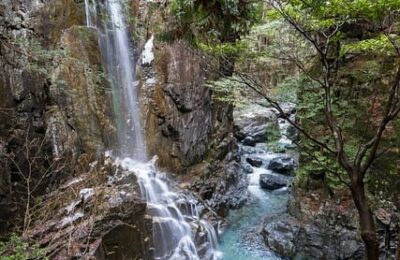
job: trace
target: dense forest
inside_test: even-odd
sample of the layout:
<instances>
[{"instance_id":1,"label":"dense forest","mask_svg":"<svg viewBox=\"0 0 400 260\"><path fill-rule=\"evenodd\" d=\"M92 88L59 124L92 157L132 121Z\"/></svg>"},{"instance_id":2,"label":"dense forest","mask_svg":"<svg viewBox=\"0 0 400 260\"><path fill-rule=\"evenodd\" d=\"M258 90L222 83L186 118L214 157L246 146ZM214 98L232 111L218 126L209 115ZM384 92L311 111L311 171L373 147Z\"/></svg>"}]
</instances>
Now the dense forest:
<instances>
[{"instance_id":1,"label":"dense forest","mask_svg":"<svg viewBox=\"0 0 400 260\"><path fill-rule=\"evenodd\" d=\"M0 259L211 259L243 260L272 259L400 259L400 0L40 0L0 0Z\"/></svg>"}]
</instances>

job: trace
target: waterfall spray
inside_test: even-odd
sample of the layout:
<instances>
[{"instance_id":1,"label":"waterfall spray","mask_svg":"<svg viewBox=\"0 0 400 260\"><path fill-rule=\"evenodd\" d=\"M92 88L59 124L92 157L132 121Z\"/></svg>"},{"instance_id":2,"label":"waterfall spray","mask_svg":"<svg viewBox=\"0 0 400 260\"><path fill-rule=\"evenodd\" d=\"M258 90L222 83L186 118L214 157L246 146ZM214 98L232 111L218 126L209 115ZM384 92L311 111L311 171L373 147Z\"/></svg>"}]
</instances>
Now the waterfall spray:
<instances>
[{"instance_id":1,"label":"waterfall spray","mask_svg":"<svg viewBox=\"0 0 400 260\"><path fill-rule=\"evenodd\" d=\"M85 0L85 6L87 25L98 29L103 64L106 70L113 92L113 105L118 127L117 140L118 157L123 159L116 159L117 163L126 169L135 172L141 190L142 198L147 201L148 210L153 218L154 259L218 259L216 232L210 224L201 218L196 206L198 202L192 195L187 195L170 191L165 174L157 171L154 165L154 161L147 162L147 155L143 128L142 123L138 89L136 81L135 67L136 63L133 53L133 49L127 29L125 14L123 10L122 0ZM201 245L196 247L194 228L197 234L203 234ZM97 17L108 17L98 21Z\"/></svg>"}]
</instances>

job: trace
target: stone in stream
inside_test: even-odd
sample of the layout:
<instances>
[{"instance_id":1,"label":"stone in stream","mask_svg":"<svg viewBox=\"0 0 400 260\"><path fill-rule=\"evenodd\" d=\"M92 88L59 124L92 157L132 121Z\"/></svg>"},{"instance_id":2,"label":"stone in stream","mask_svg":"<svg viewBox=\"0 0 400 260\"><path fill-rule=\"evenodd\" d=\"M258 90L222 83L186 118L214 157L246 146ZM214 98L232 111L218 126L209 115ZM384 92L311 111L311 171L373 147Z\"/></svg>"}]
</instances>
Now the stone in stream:
<instances>
[{"instance_id":1,"label":"stone in stream","mask_svg":"<svg viewBox=\"0 0 400 260\"><path fill-rule=\"evenodd\" d=\"M242 155L257 154L261 154L266 152L262 149L258 147L244 146L245 145L241 146L240 147L240 154Z\"/></svg>"},{"instance_id":2,"label":"stone in stream","mask_svg":"<svg viewBox=\"0 0 400 260\"><path fill-rule=\"evenodd\" d=\"M292 173L295 166L295 162L293 158L286 156L280 156L282 157L278 157L271 160L269 166L268 164L268 169L269 169L282 174L289 175Z\"/></svg>"},{"instance_id":3,"label":"stone in stream","mask_svg":"<svg viewBox=\"0 0 400 260\"><path fill-rule=\"evenodd\" d=\"M251 166L256 167L261 167L263 163L263 161L261 159L253 157L250 157L246 158L246 160Z\"/></svg>"},{"instance_id":4,"label":"stone in stream","mask_svg":"<svg viewBox=\"0 0 400 260\"><path fill-rule=\"evenodd\" d=\"M242 141L243 145L250 146L254 147L257 143L257 142L253 137L249 136L247 137Z\"/></svg>"},{"instance_id":5,"label":"stone in stream","mask_svg":"<svg viewBox=\"0 0 400 260\"><path fill-rule=\"evenodd\" d=\"M259 182L262 189L275 190L285 187L289 184L290 181L288 177L282 176L275 174L269 174L265 173L267 174L262 174L261 173Z\"/></svg>"},{"instance_id":6,"label":"stone in stream","mask_svg":"<svg viewBox=\"0 0 400 260\"><path fill-rule=\"evenodd\" d=\"M254 171L251 165L247 163L244 163L242 166L243 172L247 173L245 174L250 174L254 172Z\"/></svg>"}]
</instances>

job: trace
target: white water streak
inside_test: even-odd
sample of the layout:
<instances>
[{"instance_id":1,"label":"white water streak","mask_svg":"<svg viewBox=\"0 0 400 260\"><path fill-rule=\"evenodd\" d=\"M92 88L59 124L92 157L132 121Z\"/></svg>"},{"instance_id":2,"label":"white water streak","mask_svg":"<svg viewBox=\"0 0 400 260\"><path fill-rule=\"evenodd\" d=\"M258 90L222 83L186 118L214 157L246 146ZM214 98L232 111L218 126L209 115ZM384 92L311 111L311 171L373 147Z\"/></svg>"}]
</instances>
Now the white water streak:
<instances>
[{"instance_id":1,"label":"white water streak","mask_svg":"<svg viewBox=\"0 0 400 260\"><path fill-rule=\"evenodd\" d=\"M135 70L136 64L125 20L125 13L123 9L122 0L104 0L97 2L93 0L85 0L85 8L87 20L87 25L98 29L100 36L100 45L104 64L113 89L113 100L116 116L119 122L118 136L119 154L126 158L122 160L117 159L117 164L129 171L134 172L137 177L142 196L148 203L148 210L153 218L153 235L155 251L155 259L167 259L176 260L180 259L195 260L199 259L195 242L194 227L200 228L205 233L205 242L201 243L205 259L217 259L219 255L217 248L217 237L214 228L204 220L200 220L196 205L197 201L193 197L170 191L167 182L165 175L155 169L154 161L146 162L147 158L144 134L142 129L138 87L136 80ZM147 42L141 61L149 65L154 60L153 47L153 37ZM103 21L97 21L97 17L108 17Z\"/></svg>"}]
</instances>

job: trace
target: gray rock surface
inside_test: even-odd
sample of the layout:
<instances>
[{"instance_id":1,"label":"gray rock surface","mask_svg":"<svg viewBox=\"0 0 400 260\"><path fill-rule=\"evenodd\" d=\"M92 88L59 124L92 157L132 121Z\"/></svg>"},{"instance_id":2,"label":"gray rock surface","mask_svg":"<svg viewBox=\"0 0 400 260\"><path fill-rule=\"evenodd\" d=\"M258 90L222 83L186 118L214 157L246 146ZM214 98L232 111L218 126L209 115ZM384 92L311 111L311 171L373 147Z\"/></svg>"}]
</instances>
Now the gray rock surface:
<instances>
[{"instance_id":1,"label":"gray rock surface","mask_svg":"<svg viewBox=\"0 0 400 260\"><path fill-rule=\"evenodd\" d=\"M263 163L263 160L259 158L255 157L247 157L246 160L251 166L256 167L261 167Z\"/></svg>"},{"instance_id":2,"label":"gray rock surface","mask_svg":"<svg viewBox=\"0 0 400 260\"><path fill-rule=\"evenodd\" d=\"M328 225L323 219L317 220L313 223L304 223L287 214L267 220L262 232L266 245L282 256L300 259L363 259L364 245L359 239L358 230L351 230L338 226Z\"/></svg>"},{"instance_id":3,"label":"gray rock surface","mask_svg":"<svg viewBox=\"0 0 400 260\"><path fill-rule=\"evenodd\" d=\"M288 156L280 156L282 157L278 157L271 160L268 166L268 170L269 169L282 174L288 175L292 174L295 166L295 160L292 158Z\"/></svg>"},{"instance_id":4,"label":"gray rock surface","mask_svg":"<svg viewBox=\"0 0 400 260\"><path fill-rule=\"evenodd\" d=\"M235 131L235 136L240 140L251 137L253 142L260 143L272 138L274 133L279 132L279 129L276 112L274 109L268 108L258 105L251 105L240 110L234 111Z\"/></svg>"},{"instance_id":5,"label":"gray rock surface","mask_svg":"<svg viewBox=\"0 0 400 260\"><path fill-rule=\"evenodd\" d=\"M283 176L276 174L270 173L268 174L261 174L260 177L260 184L261 188L269 190L275 190L288 186L291 182L291 178L284 176Z\"/></svg>"}]
</instances>

